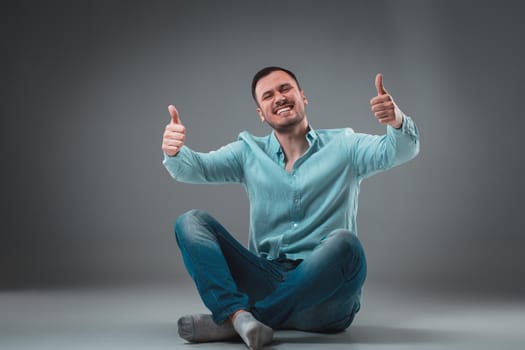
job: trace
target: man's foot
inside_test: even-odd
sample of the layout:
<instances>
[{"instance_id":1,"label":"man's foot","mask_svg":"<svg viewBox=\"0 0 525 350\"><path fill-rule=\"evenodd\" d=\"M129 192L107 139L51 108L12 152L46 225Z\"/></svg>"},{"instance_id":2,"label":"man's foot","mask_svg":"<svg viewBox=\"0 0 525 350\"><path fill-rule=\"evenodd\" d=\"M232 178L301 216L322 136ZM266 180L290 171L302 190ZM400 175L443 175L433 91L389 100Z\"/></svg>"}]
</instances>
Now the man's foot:
<instances>
[{"instance_id":1,"label":"man's foot","mask_svg":"<svg viewBox=\"0 0 525 350\"><path fill-rule=\"evenodd\" d=\"M263 348L263 346L269 344L273 338L273 330L269 327L258 321L251 313L246 311L244 312L236 313L233 319L233 327L241 337L250 350L259 350Z\"/></svg>"},{"instance_id":2,"label":"man's foot","mask_svg":"<svg viewBox=\"0 0 525 350\"><path fill-rule=\"evenodd\" d=\"M211 315L207 314L195 314L193 315L188 315L181 317L178 321L178 333L180 337L190 342L206 342L226 340L236 337L237 333L234 328L230 320L227 320L223 323L219 325L214 322Z\"/></svg>"}]
</instances>

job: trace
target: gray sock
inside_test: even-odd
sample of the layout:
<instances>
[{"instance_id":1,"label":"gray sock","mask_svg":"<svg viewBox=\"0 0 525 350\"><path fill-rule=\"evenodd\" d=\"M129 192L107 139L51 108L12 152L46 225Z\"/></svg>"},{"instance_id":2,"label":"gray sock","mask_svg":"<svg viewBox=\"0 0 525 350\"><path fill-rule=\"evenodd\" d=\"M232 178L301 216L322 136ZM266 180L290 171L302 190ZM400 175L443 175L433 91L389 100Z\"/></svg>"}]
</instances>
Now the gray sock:
<instances>
[{"instance_id":1,"label":"gray sock","mask_svg":"<svg viewBox=\"0 0 525 350\"><path fill-rule=\"evenodd\" d=\"M250 350L260 350L265 345L271 343L273 336L273 330L269 327L260 322L249 312L242 312L236 316L233 325L234 328L241 337Z\"/></svg>"},{"instance_id":2,"label":"gray sock","mask_svg":"<svg viewBox=\"0 0 525 350\"><path fill-rule=\"evenodd\" d=\"M227 340L236 337L237 334L230 320L227 320L219 325L214 322L211 315L207 314L195 314L193 315L188 315L181 317L178 321L178 332L180 337L190 342L205 342Z\"/></svg>"}]
</instances>

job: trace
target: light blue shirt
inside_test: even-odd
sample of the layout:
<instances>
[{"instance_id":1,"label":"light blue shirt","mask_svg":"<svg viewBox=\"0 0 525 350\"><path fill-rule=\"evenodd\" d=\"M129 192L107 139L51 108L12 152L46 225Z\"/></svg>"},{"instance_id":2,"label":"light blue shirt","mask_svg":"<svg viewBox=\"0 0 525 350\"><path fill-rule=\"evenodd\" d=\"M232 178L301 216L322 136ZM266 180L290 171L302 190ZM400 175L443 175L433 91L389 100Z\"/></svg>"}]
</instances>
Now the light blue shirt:
<instances>
[{"instance_id":1,"label":"light blue shirt","mask_svg":"<svg viewBox=\"0 0 525 350\"><path fill-rule=\"evenodd\" d=\"M250 205L249 250L268 259L274 259L284 256L291 259L304 259L324 237L334 230L343 228L357 234L356 219L360 184L363 179L414 158L419 153L419 138L417 128L410 117L404 115L402 128L396 130L388 125L386 134L381 136L357 133L350 129L315 130L311 127L306 137L310 147L295 163L290 173L285 170L285 156L274 133L264 137L256 137L245 131L239 134L238 140L210 153L195 152L184 145L175 157L164 156L163 164L175 180L190 183L242 183L248 195Z\"/></svg>"}]
</instances>

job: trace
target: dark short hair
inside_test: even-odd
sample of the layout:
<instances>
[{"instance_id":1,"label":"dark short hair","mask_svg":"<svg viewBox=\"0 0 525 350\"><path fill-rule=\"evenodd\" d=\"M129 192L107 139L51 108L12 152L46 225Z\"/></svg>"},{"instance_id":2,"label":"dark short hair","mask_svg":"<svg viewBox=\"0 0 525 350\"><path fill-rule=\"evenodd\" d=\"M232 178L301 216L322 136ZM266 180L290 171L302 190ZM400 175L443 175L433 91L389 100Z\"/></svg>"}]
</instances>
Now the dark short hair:
<instances>
[{"instance_id":1,"label":"dark short hair","mask_svg":"<svg viewBox=\"0 0 525 350\"><path fill-rule=\"evenodd\" d=\"M286 73L292 77L297 84L298 88L301 90L300 84L299 83L294 73L293 73L289 70L281 67L275 66L270 66L262 69L257 72L254 76L252 80L251 89L252 96L256 103L258 104L255 93L255 89L257 84L259 80L266 76L275 71L282 71Z\"/></svg>"}]
</instances>

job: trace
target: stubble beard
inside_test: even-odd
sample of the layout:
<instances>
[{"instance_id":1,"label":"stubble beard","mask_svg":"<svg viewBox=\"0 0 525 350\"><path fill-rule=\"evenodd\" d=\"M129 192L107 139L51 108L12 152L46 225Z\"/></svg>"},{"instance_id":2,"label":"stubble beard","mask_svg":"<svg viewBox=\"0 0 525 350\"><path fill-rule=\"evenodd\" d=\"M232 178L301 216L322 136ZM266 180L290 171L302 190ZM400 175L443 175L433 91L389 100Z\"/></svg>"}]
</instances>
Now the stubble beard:
<instances>
[{"instance_id":1,"label":"stubble beard","mask_svg":"<svg viewBox=\"0 0 525 350\"><path fill-rule=\"evenodd\" d=\"M275 132L280 133L284 134L296 131L297 127L305 121L306 115L304 114L298 114L296 111L296 116L293 117L289 119L286 119L286 122L281 124L270 121L266 118L266 122ZM280 117L278 118L282 118L284 117Z\"/></svg>"},{"instance_id":2,"label":"stubble beard","mask_svg":"<svg viewBox=\"0 0 525 350\"><path fill-rule=\"evenodd\" d=\"M304 119L304 116L303 118L299 118L287 121L285 124L280 124L267 121L268 125L274 130L279 133L287 133L291 132L296 129L296 127L302 123Z\"/></svg>"}]
</instances>

